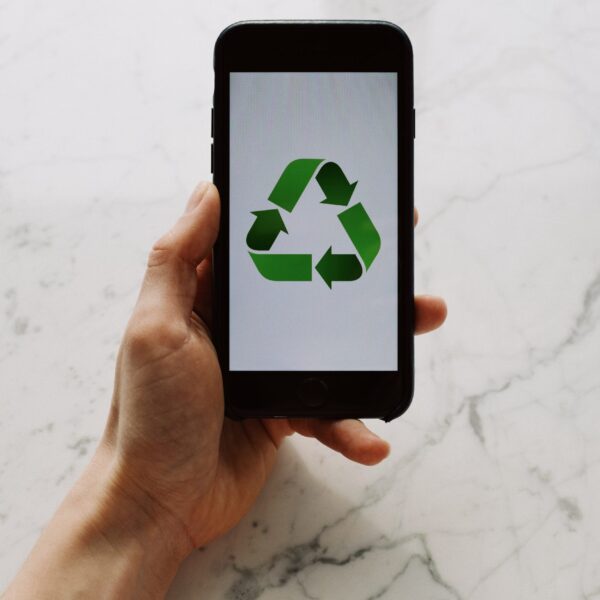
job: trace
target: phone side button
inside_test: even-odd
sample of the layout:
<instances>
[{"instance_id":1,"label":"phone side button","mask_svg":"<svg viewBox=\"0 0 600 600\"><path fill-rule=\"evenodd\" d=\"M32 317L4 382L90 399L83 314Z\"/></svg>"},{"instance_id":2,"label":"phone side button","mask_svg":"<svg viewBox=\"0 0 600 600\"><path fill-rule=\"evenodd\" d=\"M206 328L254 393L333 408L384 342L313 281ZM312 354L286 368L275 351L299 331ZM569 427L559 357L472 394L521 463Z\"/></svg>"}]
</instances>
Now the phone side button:
<instances>
[{"instance_id":1,"label":"phone side button","mask_svg":"<svg viewBox=\"0 0 600 600\"><path fill-rule=\"evenodd\" d=\"M214 146L211 142L211 154L210 158L211 162L211 174L215 173L214 172Z\"/></svg>"},{"instance_id":2,"label":"phone side button","mask_svg":"<svg viewBox=\"0 0 600 600\"><path fill-rule=\"evenodd\" d=\"M307 378L298 385L297 392L299 398L303 404L309 407L317 407L321 406L326 402L328 394L328 388L325 382L320 379L314 378Z\"/></svg>"}]
</instances>

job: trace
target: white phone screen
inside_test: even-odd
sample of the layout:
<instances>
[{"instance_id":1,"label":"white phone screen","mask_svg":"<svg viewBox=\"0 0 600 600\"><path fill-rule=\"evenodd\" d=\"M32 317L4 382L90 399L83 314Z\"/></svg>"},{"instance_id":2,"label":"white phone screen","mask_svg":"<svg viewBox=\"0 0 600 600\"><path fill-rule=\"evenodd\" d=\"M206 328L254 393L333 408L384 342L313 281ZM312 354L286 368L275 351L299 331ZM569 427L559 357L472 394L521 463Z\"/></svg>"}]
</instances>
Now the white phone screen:
<instances>
[{"instance_id":1,"label":"white phone screen","mask_svg":"<svg viewBox=\"0 0 600 600\"><path fill-rule=\"evenodd\" d=\"M230 74L230 105L229 308L230 320L229 357L231 371L397 371L398 363L398 194L397 73L378 72L234 72Z\"/></svg>"}]
</instances>

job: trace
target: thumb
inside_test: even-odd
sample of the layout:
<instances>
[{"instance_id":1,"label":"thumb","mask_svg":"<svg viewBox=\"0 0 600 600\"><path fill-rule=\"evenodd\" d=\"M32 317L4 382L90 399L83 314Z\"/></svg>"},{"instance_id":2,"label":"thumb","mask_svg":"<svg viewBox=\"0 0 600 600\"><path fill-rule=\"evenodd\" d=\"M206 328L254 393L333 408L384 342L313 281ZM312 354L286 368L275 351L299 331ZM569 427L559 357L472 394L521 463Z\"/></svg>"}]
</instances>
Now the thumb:
<instances>
[{"instance_id":1,"label":"thumb","mask_svg":"<svg viewBox=\"0 0 600 600\"><path fill-rule=\"evenodd\" d=\"M185 212L168 233L161 237L154 245L149 255L147 268L135 311L162 316L167 319L183 319L187 322L191 315L196 294L197 280L196 267L210 253L217 236L219 225L220 204L218 191L212 183L204 182L197 187L190 198Z\"/></svg>"}]
</instances>

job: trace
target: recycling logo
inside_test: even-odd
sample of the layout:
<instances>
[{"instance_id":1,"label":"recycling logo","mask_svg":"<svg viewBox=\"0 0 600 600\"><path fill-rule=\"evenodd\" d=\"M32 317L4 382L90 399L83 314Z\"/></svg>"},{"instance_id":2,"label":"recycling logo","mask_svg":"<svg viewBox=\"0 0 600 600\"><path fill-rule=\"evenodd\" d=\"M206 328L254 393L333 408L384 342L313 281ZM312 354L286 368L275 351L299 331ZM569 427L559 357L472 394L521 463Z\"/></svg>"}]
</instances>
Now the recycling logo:
<instances>
[{"instance_id":1,"label":"recycling logo","mask_svg":"<svg viewBox=\"0 0 600 600\"><path fill-rule=\"evenodd\" d=\"M334 253L331 245L315 263L315 269L331 290L333 282L354 281L361 277L363 270L367 271L375 259L381 247L381 237L360 201L348 207L357 183L350 184L341 168L335 162L326 162L322 159L301 158L292 161L285 167L267 200L278 207L251 212L256 218L247 235L246 240L250 256L260 274L268 280L277 281L311 281L313 272L313 254L283 254L269 253L280 232L288 233L279 208L291 214L316 171L316 181L325 195L321 203L343 207L337 216L352 243L358 255Z\"/></svg>"}]
</instances>

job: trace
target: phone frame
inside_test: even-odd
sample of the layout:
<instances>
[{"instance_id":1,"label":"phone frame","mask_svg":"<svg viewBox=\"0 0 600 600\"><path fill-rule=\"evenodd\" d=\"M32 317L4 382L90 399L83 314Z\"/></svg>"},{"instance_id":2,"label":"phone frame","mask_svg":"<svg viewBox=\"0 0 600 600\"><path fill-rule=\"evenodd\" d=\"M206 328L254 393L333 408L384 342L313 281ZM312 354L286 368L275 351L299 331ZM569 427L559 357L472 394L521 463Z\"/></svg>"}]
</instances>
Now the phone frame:
<instances>
[{"instance_id":1,"label":"phone frame","mask_svg":"<svg viewBox=\"0 0 600 600\"><path fill-rule=\"evenodd\" d=\"M213 336L223 375L226 415L234 419L265 417L376 418L391 420L404 412L412 401L414 382L413 211L413 151L414 129L412 46L404 31L392 23L377 21L247 21L233 24L224 30L216 41L214 55L215 83L213 102L213 178L221 194L220 232L213 253L215 301L213 319ZM398 317L398 371L229 371L229 74L240 71L263 72L396 72L398 76ZM326 400L319 406L296 393L307 379L322 381L327 388Z\"/></svg>"}]
</instances>

